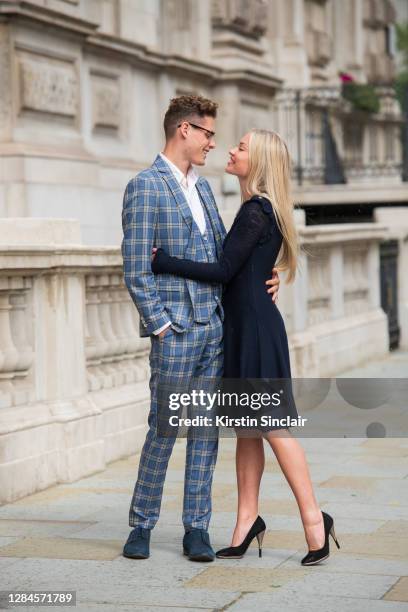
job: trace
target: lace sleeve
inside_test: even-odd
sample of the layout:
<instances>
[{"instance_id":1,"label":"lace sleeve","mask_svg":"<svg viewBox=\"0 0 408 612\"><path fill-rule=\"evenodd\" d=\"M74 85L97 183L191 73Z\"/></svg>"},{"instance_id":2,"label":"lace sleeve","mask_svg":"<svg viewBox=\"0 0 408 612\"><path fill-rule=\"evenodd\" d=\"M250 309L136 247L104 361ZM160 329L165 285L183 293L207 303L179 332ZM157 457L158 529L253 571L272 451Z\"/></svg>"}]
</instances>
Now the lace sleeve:
<instances>
[{"instance_id":1,"label":"lace sleeve","mask_svg":"<svg viewBox=\"0 0 408 612\"><path fill-rule=\"evenodd\" d=\"M244 204L227 236L224 252L219 261L215 263L203 263L169 256L165 251L159 249L152 264L152 272L157 273L167 273L183 277L206 282L228 283L239 271L250 256L257 243L268 230L270 223L269 215L260 198L253 198ZM267 199L262 199L270 209L270 214L273 214L271 206Z\"/></svg>"}]
</instances>

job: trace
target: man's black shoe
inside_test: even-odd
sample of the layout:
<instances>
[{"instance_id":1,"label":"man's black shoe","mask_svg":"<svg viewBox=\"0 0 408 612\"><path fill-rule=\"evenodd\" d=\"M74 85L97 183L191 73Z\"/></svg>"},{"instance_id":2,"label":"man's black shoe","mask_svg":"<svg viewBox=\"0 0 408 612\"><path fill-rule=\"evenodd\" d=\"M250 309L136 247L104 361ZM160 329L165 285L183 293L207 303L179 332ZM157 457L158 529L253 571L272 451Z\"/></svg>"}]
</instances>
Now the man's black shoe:
<instances>
[{"instance_id":1,"label":"man's black shoe","mask_svg":"<svg viewBox=\"0 0 408 612\"><path fill-rule=\"evenodd\" d=\"M149 558L150 554L150 530L139 527L137 527L132 530L124 547L123 552L123 556L130 558L137 559L145 559Z\"/></svg>"},{"instance_id":2,"label":"man's black shoe","mask_svg":"<svg viewBox=\"0 0 408 612\"><path fill-rule=\"evenodd\" d=\"M189 559L193 561L204 562L209 562L215 560L215 554L211 546L208 532L203 529L198 529L194 528L185 533L183 540L183 549L184 555L188 556Z\"/></svg>"}]
</instances>

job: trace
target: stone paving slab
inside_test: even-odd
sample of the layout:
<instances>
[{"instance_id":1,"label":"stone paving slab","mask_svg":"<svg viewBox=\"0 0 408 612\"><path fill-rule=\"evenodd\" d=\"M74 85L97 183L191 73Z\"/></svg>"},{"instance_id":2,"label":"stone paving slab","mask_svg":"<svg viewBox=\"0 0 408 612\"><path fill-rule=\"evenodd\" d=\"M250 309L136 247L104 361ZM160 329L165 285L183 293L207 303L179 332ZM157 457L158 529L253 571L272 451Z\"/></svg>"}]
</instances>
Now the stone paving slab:
<instances>
[{"instance_id":1,"label":"stone paving slab","mask_svg":"<svg viewBox=\"0 0 408 612\"><path fill-rule=\"evenodd\" d=\"M322 595L343 597L345 595L363 600L381 599L387 592L399 579L395 576L391 576L380 574L373 575L369 574L343 573L326 571L323 580L316 566L310 568L310 572L302 581L301 588L304 595L322 596ZM291 582L283 586L282 591L286 590L289 593L294 593L297 589L297 585Z\"/></svg>"},{"instance_id":2,"label":"stone paving slab","mask_svg":"<svg viewBox=\"0 0 408 612\"><path fill-rule=\"evenodd\" d=\"M408 476L407 461L401 461L402 455L394 457L382 456L376 455L371 453L371 454L348 459L344 464L345 470L349 465L353 470L353 474L358 477L377 477L389 478L391 473L393 478L404 478Z\"/></svg>"},{"instance_id":3,"label":"stone paving slab","mask_svg":"<svg viewBox=\"0 0 408 612\"><path fill-rule=\"evenodd\" d=\"M95 523L85 521L81 522L77 521L59 521L37 520L32 520L24 519L20 520L6 519L0 519L0 536L17 536L21 537L30 536L39 536L43 535L48 536L57 535L61 536L65 535L69 535L87 528Z\"/></svg>"},{"instance_id":4,"label":"stone paving slab","mask_svg":"<svg viewBox=\"0 0 408 612\"><path fill-rule=\"evenodd\" d=\"M202 572L198 575L185 583L184 587L197 588L210 588L229 591L234 590L244 592L268 592L280 587L289 582L296 583L307 576L307 571L298 569L292 570L277 568L267 568L229 567L224 567L214 566Z\"/></svg>"},{"instance_id":5,"label":"stone paving slab","mask_svg":"<svg viewBox=\"0 0 408 612\"><path fill-rule=\"evenodd\" d=\"M342 595L346 592L351 597L366 599L378 599L388 591L399 579L394 576L372 575L352 575L327 572L323 581L316 568L295 569L269 568L250 569L246 567L236 568L227 568L211 567L187 582L185 587L210 588L221 590L239 590L243 592L257 592L272 591L281 587L291 590L301 588L303 593L308 594Z\"/></svg>"},{"instance_id":6,"label":"stone paving slab","mask_svg":"<svg viewBox=\"0 0 408 612\"><path fill-rule=\"evenodd\" d=\"M175 606L169 606L165 605L159 606L155 604L151 605L136 605L131 603L127 604L121 604L119 608L117 604L111 604L86 602L88 603L77 605L72 609L76 612L86 612L90 611L101 612L116 612L120 609L121 612L154 612L157 610L163 610L163 612L193 612L197 610L204 612L213 612L214 608L201 607L198 601L195 607ZM36 607L24 607L24 612L32 612L45 611L49 612L49 607L38 606Z\"/></svg>"},{"instance_id":7,"label":"stone paving slab","mask_svg":"<svg viewBox=\"0 0 408 612\"><path fill-rule=\"evenodd\" d=\"M15 542L20 539L17 537L0 537L0 548Z\"/></svg>"},{"instance_id":8,"label":"stone paving slab","mask_svg":"<svg viewBox=\"0 0 408 612\"><path fill-rule=\"evenodd\" d=\"M51 559L26 559L19 563L16 571L11 567L3 573L2 580L11 589L28 589L76 590L79 601L83 604L87 602L99 602L115 604L118 610L118 605L134 603L138 605L162 607L169 606L194 607L198 601L205 608L221 608L240 595L235 592L200 589L187 589L182 585L203 569L201 564L188 562L180 554L173 557L171 563L157 565L153 558L137 562L122 558L114 562L81 560L61 560L57 562Z\"/></svg>"},{"instance_id":9,"label":"stone paving slab","mask_svg":"<svg viewBox=\"0 0 408 612\"><path fill-rule=\"evenodd\" d=\"M408 576L403 576L405 577L401 577L385 595L383 600L392 601L403 601L408 602Z\"/></svg>"},{"instance_id":10,"label":"stone paving slab","mask_svg":"<svg viewBox=\"0 0 408 612\"><path fill-rule=\"evenodd\" d=\"M34 521L48 521L69 522L73 521L84 522L93 522L93 519L89 519L90 509L85 503L80 505L63 502L59 504L38 505L40 504L31 505L28 497L26 506L14 507L14 504L8 504L0 508L0 519L9 519ZM116 514L117 520L124 520L127 524L128 518L128 508L116 505ZM114 507L103 509L99 509L98 513L111 510L115 511Z\"/></svg>"},{"instance_id":11,"label":"stone paving slab","mask_svg":"<svg viewBox=\"0 0 408 612\"><path fill-rule=\"evenodd\" d=\"M22 559L20 558L0 558L0 586L4 586L4 581L2 584L1 579L5 578L4 577L4 571L11 567L11 565L17 563L21 563Z\"/></svg>"},{"instance_id":12,"label":"stone paving slab","mask_svg":"<svg viewBox=\"0 0 408 612\"><path fill-rule=\"evenodd\" d=\"M96 560L112 560L118 557L121 553L123 546L122 541L72 538L41 538L27 537L14 542L0 548L0 556L41 558L54 559L73 559Z\"/></svg>"},{"instance_id":13,"label":"stone paving slab","mask_svg":"<svg viewBox=\"0 0 408 612\"><path fill-rule=\"evenodd\" d=\"M311 597L300 590L297 592L284 594L279 592L267 593L256 593L244 594L230 606L228 608L228 612L268 612L272 610L285 610L285 612L308 612L314 610L328 612L406 612L406 604L402 602L395 602L380 600L354 598L343 595L341 598L334 596L325 596Z\"/></svg>"},{"instance_id":14,"label":"stone paving slab","mask_svg":"<svg viewBox=\"0 0 408 612\"><path fill-rule=\"evenodd\" d=\"M408 538L408 520L390 520L385 522L382 526L378 528L377 533L383 535L387 535L405 538Z\"/></svg>"},{"instance_id":15,"label":"stone paving slab","mask_svg":"<svg viewBox=\"0 0 408 612\"><path fill-rule=\"evenodd\" d=\"M332 488L337 489L341 488L350 489L354 491L365 491L372 492L378 483L378 478L371 476L349 476L335 475L318 484L320 488Z\"/></svg>"},{"instance_id":16,"label":"stone paving slab","mask_svg":"<svg viewBox=\"0 0 408 612\"><path fill-rule=\"evenodd\" d=\"M408 506L397 503L377 503L373 504L356 501L349 501L346 503L331 501L324 504L323 509L339 520L343 517L356 517L359 521L362 516L367 520L395 520L402 519L408 516Z\"/></svg>"},{"instance_id":17,"label":"stone paving slab","mask_svg":"<svg viewBox=\"0 0 408 612\"><path fill-rule=\"evenodd\" d=\"M319 565L319 573L336 572L348 574L367 574L397 576L404 576L408 575L408 559L387 559L368 556L360 556L348 554L338 554L339 550L330 556L328 561ZM299 566L300 555L294 554L279 566L283 569L287 569L291 568L296 570Z\"/></svg>"},{"instance_id":18,"label":"stone paving slab","mask_svg":"<svg viewBox=\"0 0 408 612\"><path fill-rule=\"evenodd\" d=\"M397 559L406 560L408 556L408 538L395 537L389 536L382 536L377 533L373 534L356 534L350 535L346 534L342 535L341 542L342 549L338 552L342 554L344 553L376 557L384 559Z\"/></svg>"}]
</instances>

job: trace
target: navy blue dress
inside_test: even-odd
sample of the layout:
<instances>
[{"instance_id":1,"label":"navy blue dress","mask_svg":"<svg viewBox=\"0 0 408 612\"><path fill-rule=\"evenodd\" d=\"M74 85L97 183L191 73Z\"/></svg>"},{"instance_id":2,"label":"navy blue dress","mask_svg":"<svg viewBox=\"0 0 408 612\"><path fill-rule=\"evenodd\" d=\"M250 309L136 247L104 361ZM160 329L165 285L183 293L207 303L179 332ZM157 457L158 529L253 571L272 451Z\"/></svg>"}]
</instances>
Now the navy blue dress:
<instances>
[{"instance_id":1,"label":"navy blue dress","mask_svg":"<svg viewBox=\"0 0 408 612\"><path fill-rule=\"evenodd\" d=\"M225 313L224 330L224 378L233 379L286 379L290 386L291 371L287 336L283 319L278 309L267 292L265 281L269 279L282 244L282 235L278 226L270 201L264 197L255 196L243 203L237 214L224 242L223 254L217 263L202 263L170 256L159 248L152 264L152 272L157 273L167 273L200 281L223 283L225 287L222 301ZM291 400L281 415L298 417L291 392Z\"/></svg>"}]
</instances>

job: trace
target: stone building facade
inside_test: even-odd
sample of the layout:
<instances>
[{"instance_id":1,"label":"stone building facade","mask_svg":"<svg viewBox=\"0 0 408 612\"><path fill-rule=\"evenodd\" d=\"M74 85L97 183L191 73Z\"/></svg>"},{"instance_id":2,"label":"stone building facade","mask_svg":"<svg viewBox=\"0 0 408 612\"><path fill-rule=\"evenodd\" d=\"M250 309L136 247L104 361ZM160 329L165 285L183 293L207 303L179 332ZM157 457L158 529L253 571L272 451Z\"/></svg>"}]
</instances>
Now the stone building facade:
<instances>
[{"instance_id":1,"label":"stone building facade","mask_svg":"<svg viewBox=\"0 0 408 612\"><path fill-rule=\"evenodd\" d=\"M399 134L401 115L386 87L381 90L381 112L368 121L354 116L339 95L339 71L351 73L358 81L390 82L395 68L389 42L396 11L391 0L162 0L0 0L1 91L0 96L0 154L3 171L0 180L0 217L51 217L80 219L83 241L88 244L120 244L120 201L127 179L151 163L164 141L161 119L170 98L182 92L197 91L220 102L216 149L211 155L205 172L211 181L227 223L238 203L237 184L223 173L228 148L250 127L268 127L278 130L287 138L295 164L304 166L303 176L307 179L309 167L321 167L311 185L303 184L296 192L297 201L306 205L348 202L399 202L407 200L407 191L394 171L401 161ZM322 174L324 152L322 148L322 111L329 107L340 156L346 164L377 170L351 177L347 184L325 189Z\"/></svg>"}]
</instances>

